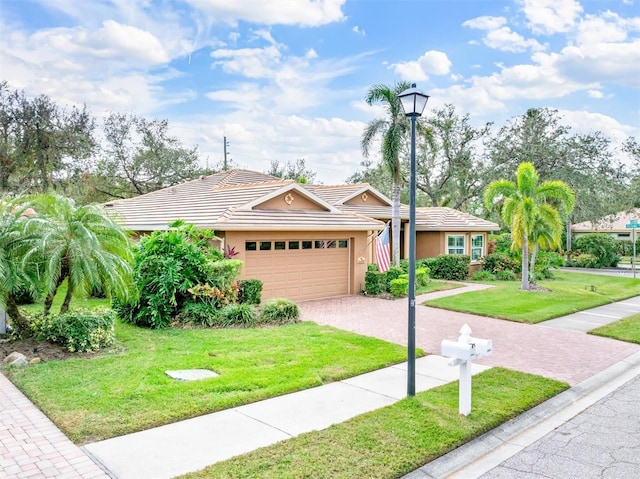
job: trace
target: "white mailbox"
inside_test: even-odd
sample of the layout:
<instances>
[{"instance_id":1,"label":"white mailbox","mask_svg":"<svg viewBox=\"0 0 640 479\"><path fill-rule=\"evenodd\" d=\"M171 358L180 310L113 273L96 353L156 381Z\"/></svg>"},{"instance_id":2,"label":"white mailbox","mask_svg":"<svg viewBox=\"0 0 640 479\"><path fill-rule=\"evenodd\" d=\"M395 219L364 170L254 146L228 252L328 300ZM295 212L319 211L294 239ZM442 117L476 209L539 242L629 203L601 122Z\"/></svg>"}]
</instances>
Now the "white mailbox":
<instances>
[{"instance_id":1,"label":"white mailbox","mask_svg":"<svg viewBox=\"0 0 640 479\"><path fill-rule=\"evenodd\" d=\"M443 340L441 344L441 354L444 356L455 359L466 360L471 360L476 358L476 349L474 344L461 343L461 342L449 340Z\"/></svg>"},{"instance_id":2,"label":"white mailbox","mask_svg":"<svg viewBox=\"0 0 640 479\"><path fill-rule=\"evenodd\" d=\"M460 335L457 341L447 340L443 340L441 344L441 354L452 359L449 366L460 366L459 397L459 414L468 415L471 411L471 361L482 357L492 353L492 340L476 338L471 337L471 329L466 323L460 330Z\"/></svg>"},{"instance_id":3,"label":"white mailbox","mask_svg":"<svg viewBox=\"0 0 640 479\"><path fill-rule=\"evenodd\" d=\"M470 344L474 345L477 357L477 358L488 355L492 354L492 341L489 339L484 339L474 338L470 337L469 340Z\"/></svg>"}]
</instances>

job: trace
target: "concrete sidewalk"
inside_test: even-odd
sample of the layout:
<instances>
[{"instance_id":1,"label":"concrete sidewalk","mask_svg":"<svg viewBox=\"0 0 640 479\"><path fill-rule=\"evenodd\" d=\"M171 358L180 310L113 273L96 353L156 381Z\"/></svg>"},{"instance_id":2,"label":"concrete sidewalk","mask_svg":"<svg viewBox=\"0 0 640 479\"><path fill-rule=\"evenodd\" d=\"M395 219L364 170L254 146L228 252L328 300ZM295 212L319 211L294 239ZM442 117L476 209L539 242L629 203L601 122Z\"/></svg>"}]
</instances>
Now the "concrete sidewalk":
<instances>
[{"instance_id":1,"label":"concrete sidewalk","mask_svg":"<svg viewBox=\"0 0 640 479\"><path fill-rule=\"evenodd\" d=\"M198 470L215 463L309 431L323 429L366 412L390 405L406 396L406 362L349 379L239 407L87 445L84 448L119 479L168 479L181 474ZM423 391L458 379L458 368L448 366L449 359L438 356L428 356L416 360L416 392ZM471 367L474 374L488 368L475 364Z\"/></svg>"}]
</instances>

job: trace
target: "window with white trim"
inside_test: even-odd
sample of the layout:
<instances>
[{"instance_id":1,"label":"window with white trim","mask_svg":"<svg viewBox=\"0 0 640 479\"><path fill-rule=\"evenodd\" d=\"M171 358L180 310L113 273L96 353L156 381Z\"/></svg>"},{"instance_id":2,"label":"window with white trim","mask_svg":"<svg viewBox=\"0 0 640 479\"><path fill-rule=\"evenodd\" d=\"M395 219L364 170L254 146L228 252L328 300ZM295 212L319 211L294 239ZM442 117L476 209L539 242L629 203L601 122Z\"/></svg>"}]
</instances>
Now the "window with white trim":
<instances>
[{"instance_id":1,"label":"window with white trim","mask_svg":"<svg viewBox=\"0 0 640 479\"><path fill-rule=\"evenodd\" d=\"M484 243L484 235L471 235L471 261L479 261L483 255Z\"/></svg>"},{"instance_id":2,"label":"window with white trim","mask_svg":"<svg viewBox=\"0 0 640 479\"><path fill-rule=\"evenodd\" d=\"M465 235L447 235L447 254L465 254Z\"/></svg>"}]
</instances>

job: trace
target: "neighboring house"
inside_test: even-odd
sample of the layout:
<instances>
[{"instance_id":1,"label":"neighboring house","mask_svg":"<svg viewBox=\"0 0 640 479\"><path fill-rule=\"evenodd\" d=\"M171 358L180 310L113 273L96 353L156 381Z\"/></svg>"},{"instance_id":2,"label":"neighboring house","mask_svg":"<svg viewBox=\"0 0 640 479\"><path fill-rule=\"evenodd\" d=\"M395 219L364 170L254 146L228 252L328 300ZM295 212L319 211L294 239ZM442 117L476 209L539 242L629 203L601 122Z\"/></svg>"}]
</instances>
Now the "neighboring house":
<instances>
[{"instance_id":1,"label":"neighboring house","mask_svg":"<svg viewBox=\"0 0 640 479\"><path fill-rule=\"evenodd\" d=\"M367 264L374 260L373 240L391 217L391 201L367 184L332 186L302 184L247 170L230 170L133 198L106 203L105 207L119 216L126 227L141 235L156 230L166 229L173 220L181 219L202 228L214 229L220 248L233 247L244 264L241 278L260 278L264 282L263 299L286 297L296 301L359 293L363 288ZM417 258L435 256L441 253L465 253L477 260L486 253L486 232L498 229L498 225L448 208L420 208L417 212ZM401 247L408 257L408 208L404 206L401 212L404 232Z\"/></svg>"},{"instance_id":2,"label":"neighboring house","mask_svg":"<svg viewBox=\"0 0 640 479\"><path fill-rule=\"evenodd\" d=\"M590 233L606 233L610 235L615 239L622 240L631 240L631 236L632 230L625 227L634 219L640 222L640 208L626 212L622 212L615 214L606 216L596 222L592 222L588 221L571 225L571 230L575 238ZM635 234L638 235L637 229Z\"/></svg>"}]
</instances>

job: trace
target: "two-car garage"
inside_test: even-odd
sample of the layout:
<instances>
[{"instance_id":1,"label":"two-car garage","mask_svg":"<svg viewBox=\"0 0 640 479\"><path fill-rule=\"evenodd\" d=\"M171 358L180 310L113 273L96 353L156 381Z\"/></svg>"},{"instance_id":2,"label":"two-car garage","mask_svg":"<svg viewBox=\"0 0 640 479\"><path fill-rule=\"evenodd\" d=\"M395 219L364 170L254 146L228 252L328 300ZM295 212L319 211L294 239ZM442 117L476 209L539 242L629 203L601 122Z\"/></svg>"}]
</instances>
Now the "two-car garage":
<instances>
[{"instance_id":1,"label":"two-car garage","mask_svg":"<svg viewBox=\"0 0 640 479\"><path fill-rule=\"evenodd\" d=\"M244 241L244 266L242 276L246 278L257 278L263 281L263 300L276 297L282 297L298 301L351 294L351 242L348 238L317 236L312 239L308 237L303 239L296 237L273 239L265 237Z\"/></svg>"}]
</instances>

